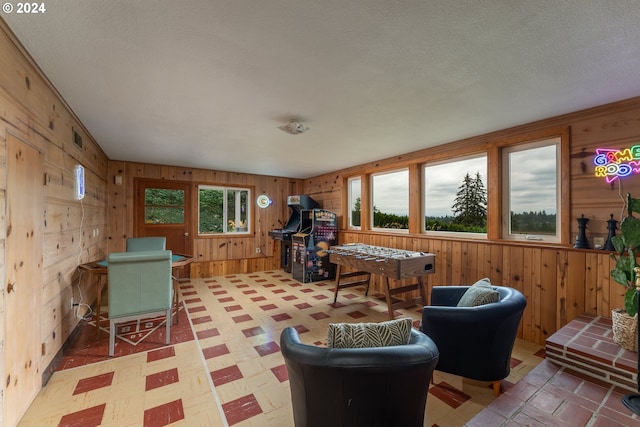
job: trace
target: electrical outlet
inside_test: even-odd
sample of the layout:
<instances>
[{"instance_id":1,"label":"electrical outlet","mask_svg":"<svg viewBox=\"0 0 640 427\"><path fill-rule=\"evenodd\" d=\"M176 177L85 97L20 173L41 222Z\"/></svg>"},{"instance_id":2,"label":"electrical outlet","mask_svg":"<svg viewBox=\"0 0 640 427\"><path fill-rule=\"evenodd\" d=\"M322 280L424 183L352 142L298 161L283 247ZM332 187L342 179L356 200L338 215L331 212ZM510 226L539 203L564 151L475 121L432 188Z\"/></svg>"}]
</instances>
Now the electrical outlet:
<instances>
[{"instance_id":1,"label":"electrical outlet","mask_svg":"<svg viewBox=\"0 0 640 427\"><path fill-rule=\"evenodd\" d=\"M260 253L261 252L261 248L260 247L256 247L256 253Z\"/></svg>"}]
</instances>

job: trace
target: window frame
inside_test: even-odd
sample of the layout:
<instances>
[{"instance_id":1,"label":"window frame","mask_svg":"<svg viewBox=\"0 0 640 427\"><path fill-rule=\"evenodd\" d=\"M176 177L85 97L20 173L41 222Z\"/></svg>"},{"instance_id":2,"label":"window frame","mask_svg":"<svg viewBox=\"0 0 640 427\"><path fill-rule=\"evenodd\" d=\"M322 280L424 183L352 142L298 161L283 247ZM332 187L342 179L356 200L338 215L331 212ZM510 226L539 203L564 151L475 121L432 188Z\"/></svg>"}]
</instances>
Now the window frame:
<instances>
[{"instance_id":1,"label":"window frame","mask_svg":"<svg viewBox=\"0 0 640 427\"><path fill-rule=\"evenodd\" d=\"M421 220L421 233L434 236L479 239L488 239L490 209L489 206L489 190L488 186L489 174L489 153L485 151L478 152L439 160L425 162L421 166L421 207L422 211ZM458 162L471 159L476 159L478 158L484 158L486 163L485 174L485 186L487 193L487 232L483 233L454 231L447 230L441 231L431 230L427 230L425 226L426 208L427 199L426 190L426 168L430 166L436 166L445 164Z\"/></svg>"},{"instance_id":2,"label":"window frame","mask_svg":"<svg viewBox=\"0 0 640 427\"><path fill-rule=\"evenodd\" d=\"M144 223L147 227L156 225L165 227L170 226L178 226L180 225L185 226L187 223L186 214L187 216L186 199L186 192L184 189L164 188L157 188L147 187L141 192L143 193L142 200L142 212L144 219ZM156 191L158 190L163 191L182 192L182 204L170 205L147 204L148 191ZM182 221L172 222L149 222L150 209L154 208L165 209L177 209L181 210Z\"/></svg>"},{"instance_id":3,"label":"window frame","mask_svg":"<svg viewBox=\"0 0 640 427\"><path fill-rule=\"evenodd\" d=\"M246 236L253 233L252 226L253 209L252 188L248 187L223 185L215 184L201 183L197 185L197 191L196 204L197 208L196 223L195 227L198 237L213 237ZM201 214L200 207L200 192L202 189L207 190L212 190L223 191L223 208L222 206L223 216L222 220L223 228L223 232L201 232L200 227ZM229 231L227 226L229 222L227 201L228 191L247 191L246 208L246 217L245 222L246 226L246 230ZM237 216L232 220L236 221ZM236 207L238 210L240 207Z\"/></svg>"},{"instance_id":4,"label":"window frame","mask_svg":"<svg viewBox=\"0 0 640 427\"><path fill-rule=\"evenodd\" d=\"M569 213L569 204L567 177L568 160L565 151L568 144L564 135L554 134L539 139L523 141L515 144L503 146L500 152L501 175L500 180L502 193L500 202L501 206L500 212L501 220L500 235L503 240L518 242L526 242L534 244L568 244L569 227L566 218ZM554 236L541 234L511 233L511 209L510 196L511 192L510 171L511 171L509 157L511 153L520 152L555 145L556 163L556 232Z\"/></svg>"},{"instance_id":5,"label":"window frame","mask_svg":"<svg viewBox=\"0 0 640 427\"><path fill-rule=\"evenodd\" d=\"M411 175L409 166L405 166L405 167L390 169L369 174L369 182L370 186L369 191L370 196L369 199L369 213L370 229L371 231L387 233L398 233L409 234L410 220L411 216L410 207L410 187ZM389 228L375 227L374 197L375 189L374 180L376 176L387 175L398 172L406 172L407 176L406 188L407 194L407 216L408 220L407 224L407 228Z\"/></svg>"},{"instance_id":6,"label":"window frame","mask_svg":"<svg viewBox=\"0 0 640 427\"><path fill-rule=\"evenodd\" d=\"M362 195L362 183L363 181L362 176L358 175L347 178L347 203L348 211L347 215L348 221L347 228L353 230L361 230L362 228L363 211L362 202L363 202ZM359 182L360 214L360 225L353 225L353 211L352 207L354 201L352 193L353 189L352 185L357 181Z\"/></svg>"}]
</instances>

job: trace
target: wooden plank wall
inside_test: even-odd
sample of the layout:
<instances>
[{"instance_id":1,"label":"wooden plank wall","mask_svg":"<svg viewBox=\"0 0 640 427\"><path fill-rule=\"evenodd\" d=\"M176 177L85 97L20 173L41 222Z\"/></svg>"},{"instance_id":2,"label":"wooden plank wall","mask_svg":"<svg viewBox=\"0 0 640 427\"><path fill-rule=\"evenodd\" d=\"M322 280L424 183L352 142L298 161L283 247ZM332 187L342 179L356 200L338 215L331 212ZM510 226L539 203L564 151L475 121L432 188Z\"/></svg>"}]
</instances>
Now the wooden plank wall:
<instances>
[{"instance_id":1,"label":"wooden plank wall","mask_svg":"<svg viewBox=\"0 0 640 427\"><path fill-rule=\"evenodd\" d=\"M288 219L290 214L287 204L287 196L299 193L302 187L302 180L279 177L220 171L177 167L121 161L109 161L108 169L109 195L109 221L108 225L109 251L119 251L124 250L127 237L134 236L134 178L182 181L192 183L194 188L192 194L197 195L197 184L238 185L250 187L252 191L253 233L249 236L217 236L197 237L196 223L191 233L194 238L193 251L196 261L191 264L190 271L191 277L204 277L278 269L280 265L279 245L268 235L268 231L282 228ZM265 209L258 208L254 199L261 194L269 195L273 203ZM116 185L113 178L117 175L122 176L123 185ZM194 213L198 199L194 196Z\"/></svg>"},{"instance_id":2,"label":"wooden plank wall","mask_svg":"<svg viewBox=\"0 0 640 427\"><path fill-rule=\"evenodd\" d=\"M95 298L95 289L77 273L77 264L104 257L110 251L123 250L125 238L133 234L133 179L137 177L178 180L198 183L251 185L255 195L266 193L275 201L271 207L256 211L255 233L252 237L196 238L194 248L197 259L191 270L193 276L200 277L273 269L279 266L279 250L267 234L268 230L281 227L289 216L285 196L301 193L309 194L321 203L323 208L337 212L344 226L344 182L348 176L408 165L415 173L417 165L434 158L441 159L462 152L487 150L492 143L561 126L570 127L571 240L577 235L576 218L583 214L589 218L588 237L606 237L606 222L612 212L618 218L622 206L620 195L628 191L640 198L640 178L633 176L620 184L608 185L593 176L592 156L597 147L624 148L640 142L640 99L633 99L464 140L434 148L406 154L303 180L116 161L111 162L0 19L0 132L0 212L4 212L6 183L6 135L10 133L45 153L45 170L49 178L45 190L43 279L41 307L33 307L43 313L43 323L25 328L25 333L39 333L43 342L40 366L48 366L79 320L69 306L70 296L90 304ZM608 316L611 308L621 306L622 288L609 280L611 261L607 253L593 250L573 250L570 245L560 246L523 245L496 240L486 241L434 238L418 234L402 235L343 230L340 235L341 242L358 241L379 245L430 251L437 254L436 274L427 278L429 285L469 283L483 277L521 289L530 301L522 325L521 337L538 343L555 330L583 312ZM81 204L73 198L73 169L77 162L85 166L87 195ZM5 278L6 225L4 215L0 215L0 275ZM4 359L4 331L6 327L4 292L0 292L0 357ZM84 137L84 149L78 149L72 144L72 127ZM124 185L115 186L114 175L124 175ZM0 375L4 379L4 367L0 364ZM373 284L381 290L378 279Z\"/></svg>"},{"instance_id":3,"label":"wooden plank wall","mask_svg":"<svg viewBox=\"0 0 640 427\"><path fill-rule=\"evenodd\" d=\"M522 324L520 337L543 345L545 338L583 312L610 317L611 309L623 306L623 288L608 278L613 264L609 253L601 250L583 250L571 248L577 236L577 218L583 214L589 219L587 233L592 249L594 237L607 238L607 221L612 213L619 221L623 204L621 196L629 192L636 197L640 197L640 176L635 175L608 185L603 178L595 178L592 161L596 148L626 148L640 143L640 97L529 124L436 147L373 162L311 178L305 180L303 191L318 201L324 208L336 211L342 224L339 239L341 243L356 242L436 253L436 274L427 276L428 286L462 284L470 284L483 277L489 277L494 283L512 286L523 291L528 299L528 304ZM540 134L552 129L569 127L570 135L570 185L571 201L568 221L571 225L571 235L569 244L543 246L502 241L498 238L490 240L477 240L428 236L423 234L395 234L346 229L346 179L360 174L366 181L368 174L385 169L404 167L414 168L435 159L440 160L467 152L489 151L489 155L499 152L495 147L509 140L526 140L528 135ZM373 286L378 292L382 290L380 280L376 279ZM489 205L489 215L498 215L495 207Z\"/></svg>"},{"instance_id":4,"label":"wooden plank wall","mask_svg":"<svg viewBox=\"0 0 640 427\"><path fill-rule=\"evenodd\" d=\"M42 368L47 367L79 321L75 313L70 307L71 295L78 301L84 296L83 303L91 303L96 296L86 282L79 280L77 265L106 254L106 184L107 160L106 156L46 78L23 50L3 21L0 20L0 127L0 227L0 276L6 278L4 262L6 256L5 249L6 225L5 219L6 161L6 137L11 134L45 154L45 174L42 178L45 196L43 256L43 282L32 285L40 287L42 306L32 308L42 313L42 324L30 325L29 314L25 313L23 328L25 334L35 333L40 335L42 346L39 363ZM74 166L81 163L85 169L86 195L82 203L74 199ZM6 325L4 289L0 293L0 358L4 361L4 328L16 325ZM73 127L83 136L84 149L79 149L73 145ZM4 379L4 363L2 363L0 373Z\"/></svg>"},{"instance_id":5,"label":"wooden plank wall","mask_svg":"<svg viewBox=\"0 0 640 427\"><path fill-rule=\"evenodd\" d=\"M567 248L553 248L531 245L470 240L466 241L413 236L387 235L357 232L341 231L340 243L361 243L434 253L436 257L435 274L425 275L428 292L434 286L471 284L484 277L490 278L493 284L514 287L527 296L528 302L521 326L520 337L542 345L547 337L569 321L584 313L609 317L612 309L624 305L623 288L608 278L612 264L608 252ZM383 292L384 288L380 277L372 277L372 287L378 292Z\"/></svg>"}]
</instances>

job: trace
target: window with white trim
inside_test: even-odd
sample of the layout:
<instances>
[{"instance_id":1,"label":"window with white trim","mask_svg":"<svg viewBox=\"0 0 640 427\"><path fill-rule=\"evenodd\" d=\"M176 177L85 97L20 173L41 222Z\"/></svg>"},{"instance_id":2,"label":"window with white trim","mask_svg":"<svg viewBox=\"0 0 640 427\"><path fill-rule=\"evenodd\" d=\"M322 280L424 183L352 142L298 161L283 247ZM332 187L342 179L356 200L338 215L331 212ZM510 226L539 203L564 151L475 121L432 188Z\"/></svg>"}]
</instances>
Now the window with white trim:
<instances>
[{"instance_id":1,"label":"window with white trim","mask_svg":"<svg viewBox=\"0 0 640 427\"><path fill-rule=\"evenodd\" d=\"M348 179L348 201L349 211L348 215L349 219L349 228L354 229L361 229L361 186L362 182L360 176L356 177L352 177Z\"/></svg>"},{"instance_id":2,"label":"window with white trim","mask_svg":"<svg viewBox=\"0 0 640 427\"><path fill-rule=\"evenodd\" d=\"M408 169L403 169L375 174L371 176L372 223L372 228L379 230L408 230L409 206L409 176Z\"/></svg>"},{"instance_id":3,"label":"window with white trim","mask_svg":"<svg viewBox=\"0 0 640 427\"><path fill-rule=\"evenodd\" d=\"M560 180L561 162L560 149L561 137L507 147L502 150L503 172L502 184L503 188L503 239L552 242L560 242L561 238L560 221L561 212L560 191Z\"/></svg>"},{"instance_id":4,"label":"window with white trim","mask_svg":"<svg viewBox=\"0 0 640 427\"><path fill-rule=\"evenodd\" d=\"M426 233L444 234L449 233L468 233L467 236L486 237L487 227L487 156L483 154L478 156L459 158L436 163L424 164L423 169L423 205L424 219L423 228Z\"/></svg>"},{"instance_id":5,"label":"window with white trim","mask_svg":"<svg viewBox=\"0 0 640 427\"><path fill-rule=\"evenodd\" d=\"M250 225L251 191L247 188L227 187L203 185L199 185L198 190L198 235L226 234L245 234L250 232Z\"/></svg>"}]
</instances>

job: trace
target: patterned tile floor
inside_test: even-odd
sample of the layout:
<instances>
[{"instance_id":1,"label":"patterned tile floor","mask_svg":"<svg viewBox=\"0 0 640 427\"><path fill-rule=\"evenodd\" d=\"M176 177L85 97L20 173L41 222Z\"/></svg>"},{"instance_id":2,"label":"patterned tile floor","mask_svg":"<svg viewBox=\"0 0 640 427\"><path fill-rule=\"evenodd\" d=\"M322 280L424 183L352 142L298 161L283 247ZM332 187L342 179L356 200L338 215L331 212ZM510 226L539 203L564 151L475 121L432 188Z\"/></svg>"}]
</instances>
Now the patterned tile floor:
<instances>
[{"instance_id":1,"label":"patterned tile floor","mask_svg":"<svg viewBox=\"0 0 640 427\"><path fill-rule=\"evenodd\" d=\"M637 394L637 364L638 354L622 348L613 342L611 319L597 316L582 315L568 323L546 340L546 359L527 374L521 381L490 403L488 407L467 423L465 427L504 426L529 426L538 425L552 427L611 427L640 426L640 417L624 406L622 399L625 394Z\"/></svg>"},{"instance_id":2,"label":"patterned tile floor","mask_svg":"<svg viewBox=\"0 0 640 427\"><path fill-rule=\"evenodd\" d=\"M337 322L377 322L389 319L383 295L364 296L360 288L342 290L336 304L332 304L334 282L299 283L282 271L268 271L259 273L191 280L181 283L181 297L185 310L180 322L182 329L168 346L164 346L161 337L144 346L133 346L121 340L117 341L115 358L106 358L105 332L96 340L94 326L83 328L72 350L37 397L21 421L20 426L229 426L285 427L293 425L287 374L279 347L280 332L287 326L296 327L305 343L325 345L327 324ZM462 426L494 400L491 385L437 372L427 400L425 426ZM511 374L502 384L506 392L543 360L544 350L540 347L518 339L513 353ZM420 317L419 307L396 311L396 317L411 317L417 327Z\"/></svg>"}]
</instances>

